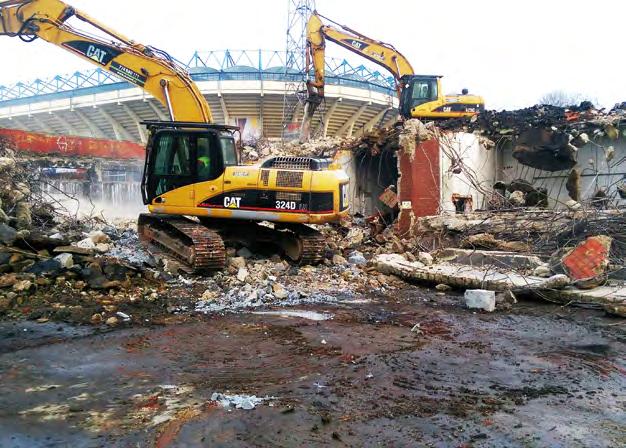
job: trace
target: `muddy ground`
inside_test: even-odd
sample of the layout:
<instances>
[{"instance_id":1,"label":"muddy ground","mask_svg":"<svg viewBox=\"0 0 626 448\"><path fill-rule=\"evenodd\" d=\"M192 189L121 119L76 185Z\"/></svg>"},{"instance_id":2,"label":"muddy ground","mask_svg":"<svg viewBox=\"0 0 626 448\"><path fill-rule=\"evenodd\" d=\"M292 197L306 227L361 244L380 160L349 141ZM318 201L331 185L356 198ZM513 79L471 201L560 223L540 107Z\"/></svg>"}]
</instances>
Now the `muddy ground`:
<instances>
[{"instance_id":1,"label":"muddy ground","mask_svg":"<svg viewBox=\"0 0 626 448\"><path fill-rule=\"evenodd\" d=\"M533 302L518 303L512 310L477 314L464 308L461 295L438 296L433 290L409 286L392 296L359 296L335 303L301 306L296 309L317 312L305 317L264 314L186 315L162 325L111 328L22 320L0 322L0 447L200 446L221 447L311 446L564 447L618 447L626 445L626 342L624 321L605 316L602 312ZM213 393L250 394L268 398L251 410L226 408L210 398Z\"/></svg>"}]
</instances>

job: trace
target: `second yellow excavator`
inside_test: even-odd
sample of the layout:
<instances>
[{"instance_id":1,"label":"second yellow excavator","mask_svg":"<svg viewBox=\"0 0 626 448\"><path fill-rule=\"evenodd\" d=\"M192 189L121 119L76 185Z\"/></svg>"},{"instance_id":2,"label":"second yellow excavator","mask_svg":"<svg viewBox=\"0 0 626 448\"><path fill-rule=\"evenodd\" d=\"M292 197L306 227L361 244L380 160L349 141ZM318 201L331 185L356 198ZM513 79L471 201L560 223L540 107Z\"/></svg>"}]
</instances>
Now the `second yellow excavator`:
<instances>
[{"instance_id":1,"label":"second yellow excavator","mask_svg":"<svg viewBox=\"0 0 626 448\"><path fill-rule=\"evenodd\" d=\"M465 90L459 95L446 95L442 94L441 76L429 75L416 75L410 63L394 46L368 37L344 25L339 24L314 11L307 22L307 75L312 67L314 71L314 79L307 81L308 98L305 113L305 122L311 119L316 108L324 96L325 74L325 41L329 40L387 69L395 79L397 92L400 100L399 111L402 118L441 119L471 116L484 111L484 101L482 97L468 94ZM324 24L322 18L333 24L331 25Z\"/></svg>"},{"instance_id":2,"label":"second yellow excavator","mask_svg":"<svg viewBox=\"0 0 626 448\"><path fill-rule=\"evenodd\" d=\"M211 112L206 100L184 68L163 51L137 43L59 0L12 0L0 2L0 35L15 36L26 42L39 38L65 49L143 89L161 103L169 113L171 121L151 121L145 123L150 131L146 152L142 186L143 199L150 212L140 215L138 225L140 239L153 251L178 260L190 273L218 270L225 266L225 241L250 242L269 242L280 246L290 258L301 263L316 263L323 257L324 246L322 235L307 224L337 221L348 213L348 175L328 160L303 157L275 157L253 166L239 164L233 133L238 129L231 126L212 124ZM98 29L105 39L74 28L69 19L79 20ZM259 225L258 221L266 221L269 225Z\"/></svg>"}]
</instances>

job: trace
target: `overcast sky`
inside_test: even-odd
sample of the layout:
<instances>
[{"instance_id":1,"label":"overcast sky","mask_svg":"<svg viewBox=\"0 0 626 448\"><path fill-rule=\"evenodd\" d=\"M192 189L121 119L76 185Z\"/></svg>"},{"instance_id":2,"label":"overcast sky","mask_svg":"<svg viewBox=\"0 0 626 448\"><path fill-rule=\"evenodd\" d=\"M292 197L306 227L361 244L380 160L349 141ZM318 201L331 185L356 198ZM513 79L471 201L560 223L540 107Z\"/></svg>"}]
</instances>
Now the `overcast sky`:
<instances>
[{"instance_id":1,"label":"overcast sky","mask_svg":"<svg viewBox=\"0 0 626 448\"><path fill-rule=\"evenodd\" d=\"M523 1L445 0L391 2L380 0L317 0L317 8L322 14L374 38L393 44L409 59L417 73L444 75L445 92L454 92L466 87L484 97L488 108L518 108L534 104L543 94L556 89L582 94L603 106L611 107L616 102L626 101L626 57L623 50L626 2L606 0L527 0ZM69 3L139 42L156 46L185 61L197 50L248 49L284 50L287 19L287 0L175 0L70 0ZM41 40L27 45L16 38L0 37L0 85L89 68L90 64ZM361 63L360 58L328 44L329 55L345 56L355 63Z\"/></svg>"}]
</instances>

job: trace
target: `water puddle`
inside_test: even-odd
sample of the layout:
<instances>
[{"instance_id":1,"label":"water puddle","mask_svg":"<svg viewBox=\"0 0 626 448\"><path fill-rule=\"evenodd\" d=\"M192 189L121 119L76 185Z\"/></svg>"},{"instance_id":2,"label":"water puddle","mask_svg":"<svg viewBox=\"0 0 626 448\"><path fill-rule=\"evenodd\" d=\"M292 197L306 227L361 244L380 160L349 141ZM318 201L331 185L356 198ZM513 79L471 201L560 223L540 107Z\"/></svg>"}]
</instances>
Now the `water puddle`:
<instances>
[{"instance_id":1,"label":"water puddle","mask_svg":"<svg viewBox=\"0 0 626 448\"><path fill-rule=\"evenodd\" d=\"M255 311L251 314L262 315L271 315L283 317L298 317L316 321L322 321L331 319L333 316L332 314L316 312L317 311L295 310L283 310L279 311Z\"/></svg>"}]
</instances>

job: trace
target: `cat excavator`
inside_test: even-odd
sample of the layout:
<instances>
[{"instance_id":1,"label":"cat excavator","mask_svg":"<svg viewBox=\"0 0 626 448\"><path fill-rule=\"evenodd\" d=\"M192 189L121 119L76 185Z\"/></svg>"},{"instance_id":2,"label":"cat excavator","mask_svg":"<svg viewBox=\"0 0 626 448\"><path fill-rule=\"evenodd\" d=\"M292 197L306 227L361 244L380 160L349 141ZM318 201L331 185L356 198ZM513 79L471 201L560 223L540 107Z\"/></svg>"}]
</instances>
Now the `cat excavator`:
<instances>
[{"instance_id":1,"label":"cat excavator","mask_svg":"<svg viewBox=\"0 0 626 448\"><path fill-rule=\"evenodd\" d=\"M441 75L416 75L410 63L393 45L372 39L344 25L339 24L313 10L307 24L307 40L306 69L307 77L313 67L314 79L307 80L307 98L302 129L304 140L310 128L310 122L317 107L324 98L325 74L325 47L328 40L385 68L394 76L399 101L399 113L405 119L414 118L432 120L472 116L484 110L484 101L482 97L468 94L465 89L461 95L443 95L442 90ZM323 19L330 23L325 25Z\"/></svg>"},{"instance_id":2,"label":"cat excavator","mask_svg":"<svg viewBox=\"0 0 626 448\"><path fill-rule=\"evenodd\" d=\"M321 234L308 225L336 221L348 213L348 175L326 159L299 157L273 157L258 165L239 165L235 136L238 127L214 124L209 105L185 69L164 51L135 42L60 0L12 0L0 2L0 35L14 36L28 43L39 38L69 51L151 94L168 111L171 121L144 121L149 131L142 182L142 195L149 212L139 215L138 228L140 240L155 254L175 260L189 273L201 273L223 269L226 261L225 241L244 243L268 242L280 246L289 258L302 264L312 264L321 260L324 246ZM77 29L70 23L77 20L92 26L105 38Z\"/></svg>"}]
</instances>

